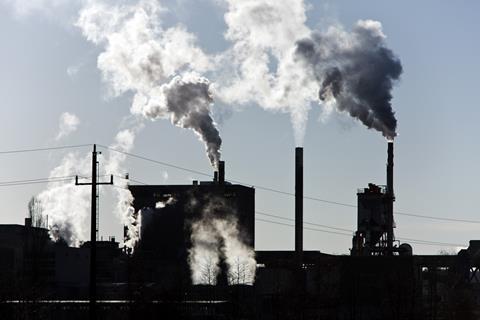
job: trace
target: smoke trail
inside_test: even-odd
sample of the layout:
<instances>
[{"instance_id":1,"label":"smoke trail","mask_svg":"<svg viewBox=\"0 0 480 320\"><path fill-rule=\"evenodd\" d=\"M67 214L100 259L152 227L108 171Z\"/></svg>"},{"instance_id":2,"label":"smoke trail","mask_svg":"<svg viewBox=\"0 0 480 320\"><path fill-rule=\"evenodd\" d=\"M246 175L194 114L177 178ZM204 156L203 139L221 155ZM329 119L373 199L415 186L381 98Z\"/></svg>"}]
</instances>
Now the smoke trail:
<instances>
[{"instance_id":1,"label":"smoke trail","mask_svg":"<svg viewBox=\"0 0 480 320\"><path fill-rule=\"evenodd\" d=\"M127 247L133 249L138 241L139 231L139 225L132 205L133 201L133 197L128 187L128 180L122 179L125 175L124 163L126 159L126 155L123 153L111 151L105 165L104 170L107 175L113 174L115 177L114 181L115 188L112 189L117 199L115 209L115 213L123 225L127 227L127 241L123 244ZM122 130L116 134L115 141L110 147L110 148L124 152L130 152L134 145L136 133L144 127L140 124L136 124L133 128Z\"/></svg>"},{"instance_id":2,"label":"smoke trail","mask_svg":"<svg viewBox=\"0 0 480 320\"><path fill-rule=\"evenodd\" d=\"M166 29L161 28L161 14L165 9L156 1L141 1L134 5L112 6L97 2L92 2L81 11L77 24L87 39L98 45L103 45L106 49L98 56L98 66L115 96L130 91L135 94L131 112L151 120L168 119L177 126L193 130L205 144L208 157L212 165L216 166L220 156L221 138L211 115L212 99L208 80L196 74L207 71L211 66L210 58L195 45L196 38L181 26L177 26Z\"/></svg>"},{"instance_id":3,"label":"smoke trail","mask_svg":"<svg viewBox=\"0 0 480 320\"><path fill-rule=\"evenodd\" d=\"M358 22L352 32L348 33L338 27L332 27L325 33L315 32L308 38L298 41L296 52L297 56L305 62L306 67L310 69L320 86L319 95L320 100L328 102L333 101L339 110L348 113L369 128L373 128L379 131L388 139L393 139L396 135L397 122L391 105L393 82L398 80L402 72L401 63L391 50L386 47L384 34L380 23L375 21L367 20Z\"/></svg>"},{"instance_id":4,"label":"smoke trail","mask_svg":"<svg viewBox=\"0 0 480 320\"><path fill-rule=\"evenodd\" d=\"M265 0L225 0L228 6L225 21L227 25L226 39L232 43L232 47L218 57L217 66L220 70L217 75L215 86L217 97L228 104L241 104L254 103L266 110L289 113L293 124L296 144L302 146L310 103L316 99L317 87L305 73L302 67L294 58L293 54L296 40L308 36L310 31L306 26L305 4L300 0L287 0L283 1Z\"/></svg>"},{"instance_id":5,"label":"smoke trail","mask_svg":"<svg viewBox=\"0 0 480 320\"><path fill-rule=\"evenodd\" d=\"M132 107L133 112L142 114L146 117L152 119L170 117L171 122L180 127L192 129L204 143L206 148L207 154L212 166L216 167L220 157L220 147L222 142L214 121L210 113L210 107L213 100L209 87L210 85L208 80L195 74L189 74L182 77L175 77L168 83L152 90L153 95L149 97L137 95Z\"/></svg>"},{"instance_id":6,"label":"smoke trail","mask_svg":"<svg viewBox=\"0 0 480 320\"><path fill-rule=\"evenodd\" d=\"M191 236L192 246L189 250L189 262L192 275L192 282L195 284L216 284L209 282L219 276L221 259L224 259L228 269L228 280L229 284L253 284L255 277L256 263L254 249L246 244L240 230L237 218L238 213L234 212L221 198L211 198L202 210L202 214L200 218L192 222L191 227Z\"/></svg>"},{"instance_id":7,"label":"smoke trail","mask_svg":"<svg viewBox=\"0 0 480 320\"><path fill-rule=\"evenodd\" d=\"M90 188L83 186L76 186L73 177L71 181L63 182L52 182L48 184L47 189L41 192L37 197L40 202L42 210L42 214L47 215L49 223L52 227L50 234L51 238L55 241L62 239L69 245L75 246L79 246L80 242L88 237L88 231L90 208ZM74 153L69 153L64 157L59 165L51 171L50 177L67 176L79 175L81 177L90 177L91 156L86 155L82 157L78 152Z\"/></svg>"}]
</instances>

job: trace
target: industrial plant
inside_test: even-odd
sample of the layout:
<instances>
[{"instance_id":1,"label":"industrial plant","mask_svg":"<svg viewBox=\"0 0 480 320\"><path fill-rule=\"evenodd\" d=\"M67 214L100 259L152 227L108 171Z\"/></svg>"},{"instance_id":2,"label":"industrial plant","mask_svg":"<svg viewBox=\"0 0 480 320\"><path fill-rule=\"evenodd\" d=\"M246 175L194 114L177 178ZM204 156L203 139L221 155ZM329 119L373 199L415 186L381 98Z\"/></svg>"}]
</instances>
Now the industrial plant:
<instances>
[{"instance_id":1,"label":"industrial plant","mask_svg":"<svg viewBox=\"0 0 480 320\"><path fill-rule=\"evenodd\" d=\"M477 319L480 315L480 241L471 240L468 249L461 250L455 255L415 255L411 244L396 241L393 204L395 200L393 177L394 155L393 142L388 142L386 185L369 184L357 192L358 203L357 228L353 235L350 255L335 255L303 250L303 148L295 149L295 251L255 251L255 188L232 183L225 177L225 162L220 161L212 181L195 181L190 185L128 185L133 198L134 221L124 227L124 243L133 243L131 247L121 245L114 237L106 240L96 238L96 226L92 224L92 239L77 247L68 246L62 239L52 241L47 227L26 217L24 225L0 225L0 282L0 309L10 319L172 319L441 319ZM96 164L96 149L92 156Z\"/></svg>"}]
</instances>

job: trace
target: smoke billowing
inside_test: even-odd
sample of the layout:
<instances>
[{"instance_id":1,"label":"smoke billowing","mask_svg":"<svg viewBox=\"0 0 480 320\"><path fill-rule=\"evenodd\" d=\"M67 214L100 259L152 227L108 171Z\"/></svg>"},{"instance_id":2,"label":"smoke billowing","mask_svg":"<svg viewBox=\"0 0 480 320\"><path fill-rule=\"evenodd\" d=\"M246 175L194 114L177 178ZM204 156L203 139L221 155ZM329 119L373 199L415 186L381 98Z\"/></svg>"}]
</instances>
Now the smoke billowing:
<instances>
[{"instance_id":1,"label":"smoke billowing","mask_svg":"<svg viewBox=\"0 0 480 320\"><path fill-rule=\"evenodd\" d=\"M387 139L393 139L396 135L397 122L391 105L393 82L398 80L402 71L401 63L391 50L386 47L385 38L379 22L369 20L365 21L359 21L351 33L347 33L341 29L332 27L326 33L314 32L310 37L297 41L296 55L304 61L320 85L319 96L321 101L334 101L339 111L346 112L363 123L367 127L380 131Z\"/></svg>"},{"instance_id":2,"label":"smoke billowing","mask_svg":"<svg viewBox=\"0 0 480 320\"><path fill-rule=\"evenodd\" d=\"M221 265L225 264L227 268L227 280L229 284L252 284L255 278L256 263L254 249L245 242L238 222L237 213L231 208L220 198L213 198L208 201L207 205L203 207L200 218L192 221L191 228L191 238L192 246L189 251L189 261L192 279L193 284L216 284L221 270Z\"/></svg>"},{"instance_id":3,"label":"smoke billowing","mask_svg":"<svg viewBox=\"0 0 480 320\"><path fill-rule=\"evenodd\" d=\"M99 1L90 2L81 12L77 24L87 39L105 48L98 58L98 66L113 95L118 95L132 91L134 95L131 112L151 120L168 119L176 126L193 130L205 144L207 154L212 166L216 166L220 156L221 139L211 114L213 100L208 79L197 74L207 71L211 66L210 58L197 46L195 36L179 25L164 29L161 24L163 8L158 1L141 1L133 5L108 5Z\"/></svg>"},{"instance_id":4,"label":"smoke billowing","mask_svg":"<svg viewBox=\"0 0 480 320\"><path fill-rule=\"evenodd\" d=\"M72 178L65 181L60 181L50 182L45 190L40 193L37 197L40 204L42 213L48 216L49 224L53 227L50 232L52 239L56 241L63 239L68 245L77 246L83 241L88 238L89 231L90 197L90 188L85 186L76 186L74 182L73 176L78 174L81 177L90 177L91 163L91 158L86 154L81 154L77 152L72 152L64 156L60 164L50 172L50 178L71 176Z\"/></svg>"},{"instance_id":5,"label":"smoke billowing","mask_svg":"<svg viewBox=\"0 0 480 320\"><path fill-rule=\"evenodd\" d=\"M140 226L132 206L133 197L128 187L128 181L125 177L126 171L124 168L126 157L125 153L110 151L105 163L104 172L107 174L112 174L115 176L114 181L114 186L113 191L117 199L114 211L117 216L123 225L127 227L127 241L123 244L127 247L133 249L138 241L139 237L139 230ZM115 138L115 142L109 148L123 152L129 152L132 150L137 132L142 129L142 125L137 124L137 125L130 129L125 129L118 132Z\"/></svg>"},{"instance_id":6,"label":"smoke billowing","mask_svg":"<svg viewBox=\"0 0 480 320\"><path fill-rule=\"evenodd\" d=\"M189 74L182 77L178 76L174 77L169 83L153 89L150 96L140 95L136 96L132 109L134 112L139 113L150 119L164 118L168 117L172 123L180 127L191 129L199 136L200 140L204 142L207 154L211 164L216 168L220 157L220 148L222 141L220 137L219 132L210 113L210 108L213 101L212 95L210 89L210 84L207 79L194 74Z\"/></svg>"}]
</instances>

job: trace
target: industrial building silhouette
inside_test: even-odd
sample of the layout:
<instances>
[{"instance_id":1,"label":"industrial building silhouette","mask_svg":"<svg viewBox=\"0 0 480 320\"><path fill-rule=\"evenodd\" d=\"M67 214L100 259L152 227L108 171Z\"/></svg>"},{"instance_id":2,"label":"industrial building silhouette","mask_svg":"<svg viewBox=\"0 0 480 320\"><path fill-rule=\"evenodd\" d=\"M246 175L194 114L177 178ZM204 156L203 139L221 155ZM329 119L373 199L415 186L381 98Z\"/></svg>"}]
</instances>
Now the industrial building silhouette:
<instances>
[{"instance_id":1,"label":"industrial building silhouette","mask_svg":"<svg viewBox=\"0 0 480 320\"><path fill-rule=\"evenodd\" d=\"M387 186L371 184L357 192L358 204L357 230L352 236L351 255L335 255L303 250L303 149L296 148L296 201L295 206L296 234L294 251L255 251L256 267L254 283L228 281L225 257L220 256L218 277L211 283L193 284L189 262L189 251L192 246L190 222L200 219L202 210L213 197L220 200L235 217L242 240L247 246L255 247L255 188L230 183L225 179L224 162L220 163L213 181L203 182L194 181L192 185L129 185L134 201L135 216L141 216L139 227L140 236L133 251L123 247L113 238L96 242L96 266L97 310L99 319L385 319L480 319L480 241L470 241L468 248L453 255L415 255L411 245L396 242L393 232L393 143L388 143ZM53 242L46 228L33 226L31 218L27 218L24 225L0 225L0 308L6 319L88 319L90 242L85 242L78 248L68 246L63 241ZM225 211L220 210L217 217L221 218Z\"/></svg>"}]
</instances>

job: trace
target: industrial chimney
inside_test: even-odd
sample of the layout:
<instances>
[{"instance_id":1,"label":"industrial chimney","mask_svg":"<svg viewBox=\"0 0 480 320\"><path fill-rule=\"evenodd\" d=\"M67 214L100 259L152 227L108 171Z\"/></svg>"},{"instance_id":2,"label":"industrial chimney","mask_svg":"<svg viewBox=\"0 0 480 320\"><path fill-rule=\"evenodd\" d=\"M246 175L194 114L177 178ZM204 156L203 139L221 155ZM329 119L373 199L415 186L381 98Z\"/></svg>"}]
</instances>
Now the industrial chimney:
<instances>
[{"instance_id":1,"label":"industrial chimney","mask_svg":"<svg viewBox=\"0 0 480 320\"><path fill-rule=\"evenodd\" d=\"M224 184L225 182L225 162L223 161L219 161L218 168L218 180L219 184Z\"/></svg>"},{"instance_id":2,"label":"industrial chimney","mask_svg":"<svg viewBox=\"0 0 480 320\"><path fill-rule=\"evenodd\" d=\"M297 147L295 150L295 252L298 264L301 266L303 261L303 148Z\"/></svg>"},{"instance_id":3,"label":"industrial chimney","mask_svg":"<svg viewBox=\"0 0 480 320\"><path fill-rule=\"evenodd\" d=\"M394 235L393 228L394 224L393 213L393 203L395 199L393 187L393 178L394 156L394 146L393 141L389 141L388 143L387 172L387 191L386 189L387 195L387 220L388 224L387 235L387 242L388 254L393 254L393 249Z\"/></svg>"}]
</instances>

